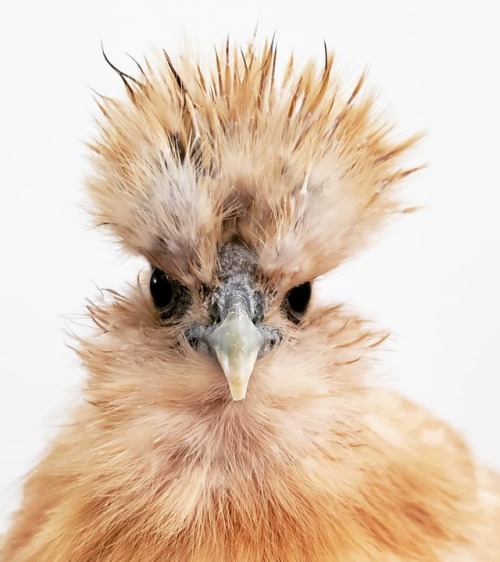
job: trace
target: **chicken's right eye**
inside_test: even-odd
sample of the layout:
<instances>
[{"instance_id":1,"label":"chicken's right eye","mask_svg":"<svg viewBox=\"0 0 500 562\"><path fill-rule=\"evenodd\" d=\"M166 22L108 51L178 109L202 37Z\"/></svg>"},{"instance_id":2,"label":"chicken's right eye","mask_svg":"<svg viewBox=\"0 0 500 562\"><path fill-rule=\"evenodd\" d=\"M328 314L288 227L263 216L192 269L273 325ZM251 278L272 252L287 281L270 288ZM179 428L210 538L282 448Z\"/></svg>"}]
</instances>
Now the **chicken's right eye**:
<instances>
[{"instance_id":1,"label":"chicken's right eye","mask_svg":"<svg viewBox=\"0 0 500 562\"><path fill-rule=\"evenodd\" d=\"M174 287L172 282L163 271L157 268L154 268L150 280L150 291L156 308L162 311L172 305L174 296Z\"/></svg>"},{"instance_id":2,"label":"chicken's right eye","mask_svg":"<svg viewBox=\"0 0 500 562\"><path fill-rule=\"evenodd\" d=\"M310 302L312 291L312 287L310 282L306 282L291 289L288 293L285 300L285 307L291 320L298 323L306 311Z\"/></svg>"}]
</instances>

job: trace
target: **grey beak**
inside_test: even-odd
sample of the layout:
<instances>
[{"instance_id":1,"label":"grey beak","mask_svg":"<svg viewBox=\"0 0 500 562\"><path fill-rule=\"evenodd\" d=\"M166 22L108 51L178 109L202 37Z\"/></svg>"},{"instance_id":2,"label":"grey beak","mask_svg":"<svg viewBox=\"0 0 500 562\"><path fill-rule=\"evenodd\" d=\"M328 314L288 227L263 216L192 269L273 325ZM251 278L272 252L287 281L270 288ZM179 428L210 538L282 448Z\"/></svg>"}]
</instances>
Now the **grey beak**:
<instances>
[{"instance_id":1,"label":"grey beak","mask_svg":"<svg viewBox=\"0 0 500 562\"><path fill-rule=\"evenodd\" d=\"M214 351L227 379L233 400L238 401L245 398L250 377L253 371L259 353L264 343L264 337L251 320L245 300L241 295L235 295L231 300L228 313L222 323L208 336L207 341Z\"/></svg>"}]
</instances>

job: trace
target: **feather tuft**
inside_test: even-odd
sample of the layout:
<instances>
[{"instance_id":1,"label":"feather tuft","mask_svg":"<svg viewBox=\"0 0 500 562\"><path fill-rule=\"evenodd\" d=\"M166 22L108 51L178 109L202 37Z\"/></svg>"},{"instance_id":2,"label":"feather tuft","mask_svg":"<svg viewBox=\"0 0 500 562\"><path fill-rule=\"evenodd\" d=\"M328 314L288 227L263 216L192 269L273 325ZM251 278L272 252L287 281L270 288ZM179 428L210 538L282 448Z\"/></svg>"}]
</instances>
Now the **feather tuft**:
<instances>
[{"instance_id":1,"label":"feather tuft","mask_svg":"<svg viewBox=\"0 0 500 562\"><path fill-rule=\"evenodd\" d=\"M277 45L274 37L260 48L251 43L241 48L228 40L214 52L212 66L194 58L178 57L175 63L166 51L156 70L148 63L140 65L137 79L125 74L104 57L126 85L128 101L100 99L98 103L104 118L94 144L94 174L87 183L95 205L96 222L109 224L128 250L148 257L187 284L199 284L213 274L219 245L235 236L257 252L261 272L278 283L295 284L317 277L335 266L364 245L372 233L393 213L401 211L393 187L418 168L401 166L403 157L419 139L417 135L398 142L391 139L390 130L375 114L371 97L363 93L366 76L364 72L347 98L342 95L334 67L334 58L325 45L324 64L319 70L312 61L299 68L291 55L281 75L277 76ZM235 220L227 221L222 209L239 209ZM306 177L307 197L299 188Z\"/></svg>"}]
</instances>

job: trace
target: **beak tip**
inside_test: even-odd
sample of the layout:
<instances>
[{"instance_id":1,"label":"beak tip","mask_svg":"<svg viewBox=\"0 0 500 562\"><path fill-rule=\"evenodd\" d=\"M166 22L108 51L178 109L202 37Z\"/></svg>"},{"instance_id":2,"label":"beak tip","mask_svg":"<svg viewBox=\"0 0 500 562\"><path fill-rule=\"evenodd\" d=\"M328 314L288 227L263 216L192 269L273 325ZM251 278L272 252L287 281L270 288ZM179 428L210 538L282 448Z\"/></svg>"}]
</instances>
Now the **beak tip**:
<instances>
[{"instance_id":1,"label":"beak tip","mask_svg":"<svg viewBox=\"0 0 500 562\"><path fill-rule=\"evenodd\" d=\"M209 344L215 353L228 382L233 401L241 401L246 397L249 380L254 369L257 358L264 341L262 335L250 319L246 311L236 311L230 313L226 319L212 332L208 339Z\"/></svg>"},{"instance_id":2,"label":"beak tip","mask_svg":"<svg viewBox=\"0 0 500 562\"><path fill-rule=\"evenodd\" d=\"M233 383L229 382L229 387L231 395L233 401L241 401L245 399L247 393L248 381L242 381L237 383Z\"/></svg>"}]
</instances>

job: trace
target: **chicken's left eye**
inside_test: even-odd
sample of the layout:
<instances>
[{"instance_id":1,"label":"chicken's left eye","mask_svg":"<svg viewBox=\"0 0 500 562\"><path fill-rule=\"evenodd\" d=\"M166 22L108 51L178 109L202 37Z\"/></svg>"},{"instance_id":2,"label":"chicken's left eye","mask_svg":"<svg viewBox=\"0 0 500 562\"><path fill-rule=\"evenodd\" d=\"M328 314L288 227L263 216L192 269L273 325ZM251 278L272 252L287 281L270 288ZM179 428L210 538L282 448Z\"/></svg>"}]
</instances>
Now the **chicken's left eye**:
<instances>
[{"instance_id":1,"label":"chicken's left eye","mask_svg":"<svg viewBox=\"0 0 500 562\"><path fill-rule=\"evenodd\" d=\"M310 282L306 282L291 289L286 296L285 303L286 303L285 307L291 320L297 323L307 310L311 297L312 287Z\"/></svg>"},{"instance_id":2,"label":"chicken's left eye","mask_svg":"<svg viewBox=\"0 0 500 562\"><path fill-rule=\"evenodd\" d=\"M154 268L150 280L150 291L156 308L163 310L167 308L172 304L174 296L174 287L172 282L163 271L157 268Z\"/></svg>"}]
</instances>

